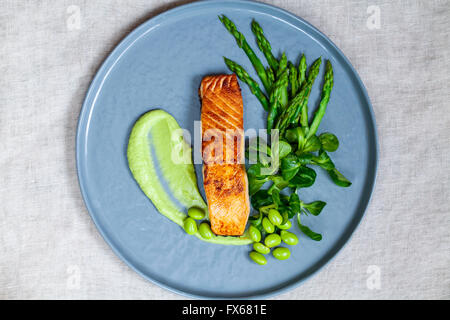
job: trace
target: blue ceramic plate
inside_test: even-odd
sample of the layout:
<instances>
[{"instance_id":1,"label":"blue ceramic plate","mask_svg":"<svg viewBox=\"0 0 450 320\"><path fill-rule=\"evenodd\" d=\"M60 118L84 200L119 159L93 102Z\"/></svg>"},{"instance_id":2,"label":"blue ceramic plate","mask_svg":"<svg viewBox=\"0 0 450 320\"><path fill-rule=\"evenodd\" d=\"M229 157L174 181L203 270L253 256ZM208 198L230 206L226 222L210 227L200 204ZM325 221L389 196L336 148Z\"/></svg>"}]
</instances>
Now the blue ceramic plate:
<instances>
[{"instance_id":1,"label":"blue ceramic plate","mask_svg":"<svg viewBox=\"0 0 450 320\"><path fill-rule=\"evenodd\" d=\"M268 5L246 1L206 1L182 6L164 13L148 21L136 29L119 44L102 65L88 91L79 119L76 154L80 186L87 207L100 232L115 252L131 267L147 279L169 290L192 297L211 298L245 298L266 297L298 285L321 268L344 246L359 223L368 204L375 182L377 163L377 140L374 116L366 91L356 72L344 55L325 35L303 20L285 11ZM127 142L132 126L139 116L151 109L161 108L172 114L183 128L193 131L193 122L200 119L200 103L197 91L202 77L209 74L229 73L222 59L224 55L240 63L256 78L248 59L216 17L221 13L231 18L259 54L249 25L254 17L261 25L278 56L284 50L291 61L298 61L300 53L305 53L309 65L318 56L331 60L334 68L335 84L327 111L319 130L333 132L340 138L340 149L331 156L342 173L354 183L348 188L339 188L319 169L315 186L302 190L300 196L305 201L322 200L328 203L319 217L307 216L302 221L314 230L323 234L323 241L317 242L300 235L300 244L292 248L291 259L279 262L270 256L267 265L262 267L251 262L248 255L251 246L226 246L209 244L186 234L181 228L158 213L150 201L139 188L128 168L126 154ZM244 106L245 128L265 128L266 113L245 84L241 84ZM310 109L318 105L322 80L318 80L311 94ZM200 186L203 186L199 164L196 168ZM318 79L323 79L323 65ZM294 232L301 234L295 226Z\"/></svg>"}]
</instances>

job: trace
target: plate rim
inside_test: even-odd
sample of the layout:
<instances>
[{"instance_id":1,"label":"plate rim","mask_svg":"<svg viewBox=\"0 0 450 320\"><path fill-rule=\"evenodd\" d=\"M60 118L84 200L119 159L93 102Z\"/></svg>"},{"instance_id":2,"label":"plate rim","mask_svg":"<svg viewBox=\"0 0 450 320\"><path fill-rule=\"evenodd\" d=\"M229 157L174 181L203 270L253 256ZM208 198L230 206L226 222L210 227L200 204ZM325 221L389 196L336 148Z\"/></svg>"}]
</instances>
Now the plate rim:
<instances>
[{"instance_id":1,"label":"plate rim","mask_svg":"<svg viewBox=\"0 0 450 320\"><path fill-rule=\"evenodd\" d=\"M297 287L317 274L334 259L348 244L361 223L371 202L377 180L379 160L379 141L375 115L371 101L368 95L367 90L358 73L344 53L320 30L302 18L286 10L273 5L255 1L241 0L202 0L181 5L165 11L150 18L126 34L101 63L91 81L84 98L78 119L75 146L77 179L85 206L98 231L104 240L118 257L128 266L143 278L160 287L176 294L191 298L202 299L263 299L284 293ZM178 289L147 275L130 262L107 236L107 231L102 228L95 214L90 202L86 186L83 181L86 174L81 167L83 163L81 151L86 144L90 118L99 93L110 72L121 57L134 43L157 26L152 26L155 22L168 16L179 14L186 10L194 10L200 7L215 7L223 3L226 8L237 7L246 10L253 6L261 11L272 12L286 16L299 22L306 26L316 33L314 36L318 36L331 47L344 62L351 72L361 90L364 99L368 107L368 113L373 130L369 130L373 136L374 146L372 164L372 178L369 185L366 189L368 196L359 214L354 217L355 222L351 230L347 230L339 241L343 243L337 248L332 247L328 253L329 257L322 262L318 262L319 266L301 279L295 279L274 289L269 289L260 294L233 297L215 296L206 296Z\"/></svg>"}]
</instances>

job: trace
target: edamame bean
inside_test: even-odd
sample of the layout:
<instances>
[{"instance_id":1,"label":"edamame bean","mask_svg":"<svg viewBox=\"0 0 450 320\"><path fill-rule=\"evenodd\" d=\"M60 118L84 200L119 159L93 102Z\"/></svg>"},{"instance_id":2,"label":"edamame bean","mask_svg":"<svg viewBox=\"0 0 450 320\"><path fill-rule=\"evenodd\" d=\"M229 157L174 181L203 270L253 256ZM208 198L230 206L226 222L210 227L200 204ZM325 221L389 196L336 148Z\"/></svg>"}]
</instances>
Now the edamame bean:
<instances>
[{"instance_id":1,"label":"edamame bean","mask_svg":"<svg viewBox=\"0 0 450 320\"><path fill-rule=\"evenodd\" d=\"M278 226L279 229L286 230L290 229L292 226L292 224L290 220L288 220L285 224L281 225Z\"/></svg>"},{"instance_id":2,"label":"edamame bean","mask_svg":"<svg viewBox=\"0 0 450 320\"><path fill-rule=\"evenodd\" d=\"M259 242L255 242L253 245L253 249L257 252L262 254L266 254L270 253L270 248L267 247L263 244Z\"/></svg>"},{"instance_id":3,"label":"edamame bean","mask_svg":"<svg viewBox=\"0 0 450 320\"><path fill-rule=\"evenodd\" d=\"M205 222L204 222L200 224L199 228L199 232L201 236L205 239L209 239L213 238L214 234L211 229L209 224Z\"/></svg>"},{"instance_id":4,"label":"edamame bean","mask_svg":"<svg viewBox=\"0 0 450 320\"><path fill-rule=\"evenodd\" d=\"M275 229L274 225L273 225L267 217L264 217L262 221L262 223L264 230L268 233L273 233Z\"/></svg>"},{"instance_id":5,"label":"edamame bean","mask_svg":"<svg viewBox=\"0 0 450 320\"><path fill-rule=\"evenodd\" d=\"M190 217L196 220L200 220L204 219L205 215L204 211L202 209L195 207L191 207L190 209L189 207L188 213L189 217Z\"/></svg>"},{"instance_id":6,"label":"edamame bean","mask_svg":"<svg viewBox=\"0 0 450 320\"><path fill-rule=\"evenodd\" d=\"M278 226L282 223L283 219L281 215L278 211L274 209L270 209L268 215L268 217L270 221L273 225Z\"/></svg>"},{"instance_id":7,"label":"edamame bean","mask_svg":"<svg viewBox=\"0 0 450 320\"><path fill-rule=\"evenodd\" d=\"M271 234L267 236L266 237L264 242L267 247L271 248L277 246L281 243L281 237L277 234Z\"/></svg>"},{"instance_id":8,"label":"edamame bean","mask_svg":"<svg viewBox=\"0 0 450 320\"><path fill-rule=\"evenodd\" d=\"M252 225L250 225L249 230L249 235L251 239L255 242L259 242L261 239L261 234L259 230L257 228Z\"/></svg>"},{"instance_id":9,"label":"edamame bean","mask_svg":"<svg viewBox=\"0 0 450 320\"><path fill-rule=\"evenodd\" d=\"M185 232L191 235L195 234L197 231L197 225L195 220L189 217L184 220L184 228Z\"/></svg>"},{"instance_id":10,"label":"edamame bean","mask_svg":"<svg viewBox=\"0 0 450 320\"><path fill-rule=\"evenodd\" d=\"M272 253L275 258L279 260L285 260L289 258L290 256L290 252L288 248L283 247L279 247L275 249L274 249Z\"/></svg>"},{"instance_id":11,"label":"edamame bean","mask_svg":"<svg viewBox=\"0 0 450 320\"><path fill-rule=\"evenodd\" d=\"M289 245L296 245L298 242L299 241L297 236L293 233L283 230L282 229L280 236L281 234L281 237L282 241Z\"/></svg>"},{"instance_id":12,"label":"edamame bean","mask_svg":"<svg viewBox=\"0 0 450 320\"><path fill-rule=\"evenodd\" d=\"M252 260L256 263L260 265L265 265L267 262L266 258L261 254L255 251L251 251L249 255Z\"/></svg>"}]
</instances>

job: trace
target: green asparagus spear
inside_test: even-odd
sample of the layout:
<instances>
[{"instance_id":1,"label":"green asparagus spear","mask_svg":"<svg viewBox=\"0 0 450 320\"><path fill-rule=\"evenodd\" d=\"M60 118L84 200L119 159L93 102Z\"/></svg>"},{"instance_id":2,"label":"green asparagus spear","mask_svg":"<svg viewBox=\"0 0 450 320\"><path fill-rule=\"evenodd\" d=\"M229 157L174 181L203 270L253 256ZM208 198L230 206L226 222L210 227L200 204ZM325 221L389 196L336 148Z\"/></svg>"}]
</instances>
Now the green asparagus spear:
<instances>
[{"instance_id":1,"label":"green asparagus spear","mask_svg":"<svg viewBox=\"0 0 450 320\"><path fill-rule=\"evenodd\" d=\"M274 56L272 53L271 45L267 39L264 35L263 29L261 27L254 19L251 26L252 30L256 37L257 43L259 48L266 58L267 61L269 65L274 71L278 70L278 61Z\"/></svg>"},{"instance_id":2,"label":"green asparagus spear","mask_svg":"<svg viewBox=\"0 0 450 320\"><path fill-rule=\"evenodd\" d=\"M282 56L279 62L279 67L276 74L277 78L278 78L285 72L286 72L288 64L287 58L284 52L283 52ZM283 88L280 88L280 99L279 101L282 109L285 109L288 103L288 86L284 86Z\"/></svg>"},{"instance_id":3,"label":"green asparagus spear","mask_svg":"<svg viewBox=\"0 0 450 320\"><path fill-rule=\"evenodd\" d=\"M272 89L272 87L275 81L275 76L273 70L269 67L267 67L266 70L267 77L271 87L271 91Z\"/></svg>"},{"instance_id":4,"label":"green asparagus spear","mask_svg":"<svg viewBox=\"0 0 450 320\"><path fill-rule=\"evenodd\" d=\"M276 118L277 113L279 109L279 90L274 89L271 94L269 99L270 107L267 119L267 131L270 136L271 133L271 129L272 131L273 124Z\"/></svg>"},{"instance_id":5,"label":"green asparagus spear","mask_svg":"<svg viewBox=\"0 0 450 320\"><path fill-rule=\"evenodd\" d=\"M299 105L301 105L305 97L307 91L309 90L307 86L304 86L302 90L291 100L286 108L282 111L278 117L274 128L279 129L280 131L280 136L282 135L290 122L289 121L289 120Z\"/></svg>"},{"instance_id":6,"label":"green asparagus spear","mask_svg":"<svg viewBox=\"0 0 450 320\"><path fill-rule=\"evenodd\" d=\"M303 53L299 63L298 72L298 79L299 89L302 87L306 79L306 72L307 68L306 59L304 54Z\"/></svg>"},{"instance_id":7,"label":"green asparagus spear","mask_svg":"<svg viewBox=\"0 0 450 320\"><path fill-rule=\"evenodd\" d=\"M322 98L317 111L315 114L314 118L307 135L307 139L314 135L315 135L326 110L326 108L330 98L330 94L332 90L334 81L333 80L333 71L332 66L330 61L327 61L326 66L325 75L325 79L322 91Z\"/></svg>"},{"instance_id":8,"label":"green asparagus spear","mask_svg":"<svg viewBox=\"0 0 450 320\"><path fill-rule=\"evenodd\" d=\"M299 67L299 82L301 87L305 82L306 78L306 72L307 68L306 59L304 55L305 54L303 54L300 60ZM302 106L301 117L301 124L304 128L308 126L308 113L307 102L306 104ZM296 116L294 120L297 124L298 120Z\"/></svg>"},{"instance_id":9,"label":"green asparagus spear","mask_svg":"<svg viewBox=\"0 0 450 320\"><path fill-rule=\"evenodd\" d=\"M270 86L264 66L251 48L247 42L243 34L238 31L234 23L224 15L218 17L229 32L235 38L237 43L240 48L242 48L248 57L260 78L267 93L270 93Z\"/></svg>"},{"instance_id":10,"label":"green asparagus spear","mask_svg":"<svg viewBox=\"0 0 450 320\"><path fill-rule=\"evenodd\" d=\"M267 120L267 125L268 133L270 134L272 128L280 107L282 97L282 93L284 89L288 86L288 80L287 71L284 71L279 77L275 83L272 92L270 96L270 108Z\"/></svg>"},{"instance_id":11,"label":"green asparagus spear","mask_svg":"<svg viewBox=\"0 0 450 320\"><path fill-rule=\"evenodd\" d=\"M295 66L289 61L288 63L289 69L289 80L291 84L291 97L293 97L296 95L298 88L298 79L297 70Z\"/></svg>"},{"instance_id":12,"label":"green asparagus spear","mask_svg":"<svg viewBox=\"0 0 450 320\"><path fill-rule=\"evenodd\" d=\"M224 60L228 68L239 77L240 80L246 83L249 87L251 91L258 99L266 111L269 111L269 102L267 98L260 88L257 82L250 77L244 68L235 62L225 57L224 56Z\"/></svg>"},{"instance_id":13,"label":"green asparagus spear","mask_svg":"<svg viewBox=\"0 0 450 320\"><path fill-rule=\"evenodd\" d=\"M279 62L279 66L276 72L277 79L286 69L287 69L288 61L286 56L284 52L283 52L282 56Z\"/></svg>"},{"instance_id":14,"label":"green asparagus spear","mask_svg":"<svg viewBox=\"0 0 450 320\"><path fill-rule=\"evenodd\" d=\"M306 81L306 72L307 68L306 59L304 54L302 54L299 64L298 68L297 91L301 90ZM291 122L293 124L298 124L300 116L300 114L296 114L292 117ZM305 111L306 117L302 117L307 121L307 107ZM301 109L303 113L303 106L301 106Z\"/></svg>"},{"instance_id":15,"label":"green asparagus spear","mask_svg":"<svg viewBox=\"0 0 450 320\"><path fill-rule=\"evenodd\" d=\"M301 110L304 105L304 101L308 98L311 91L312 86L317 75L319 71L321 63L321 58L318 58L313 64L310 69L306 83L302 87L300 91L291 101L287 107L280 115L276 123L275 129L276 128L280 130L280 135L283 133L289 124L296 115L300 114Z\"/></svg>"},{"instance_id":16,"label":"green asparagus spear","mask_svg":"<svg viewBox=\"0 0 450 320\"><path fill-rule=\"evenodd\" d=\"M294 114L291 118L291 123L297 123L301 120L301 126L308 129L308 108L307 106L310 92L309 90L306 97L298 107ZM321 64L321 58L318 58L313 64L310 68L306 80L304 81L304 85L309 84L311 89L318 74L319 68Z\"/></svg>"}]
</instances>

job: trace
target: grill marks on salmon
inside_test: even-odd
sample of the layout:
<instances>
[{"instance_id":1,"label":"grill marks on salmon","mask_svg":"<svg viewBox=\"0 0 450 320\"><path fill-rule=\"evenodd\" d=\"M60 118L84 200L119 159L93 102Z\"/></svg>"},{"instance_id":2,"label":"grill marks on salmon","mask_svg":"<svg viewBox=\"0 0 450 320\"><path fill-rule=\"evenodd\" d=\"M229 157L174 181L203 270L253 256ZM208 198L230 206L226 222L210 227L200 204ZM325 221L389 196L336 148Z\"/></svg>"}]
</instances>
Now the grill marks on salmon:
<instances>
[{"instance_id":1,"label":"grill marks on salmon","mask_svg":"<svg viewBox=\"0 0 450 320\"><path fill-rule=\"evenodd\" d=\"M243 235L248 218L250 209L248 193L248 182L244 164L243 106L241 93L236 75L227 75L208 76L203 78L199 91L199 95L202 100L201 123L202 129L202 138L203 173L204 187L207 199L212 231L217 235L232 236Z\"/></svg>"}]
</instances>

